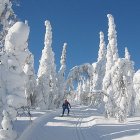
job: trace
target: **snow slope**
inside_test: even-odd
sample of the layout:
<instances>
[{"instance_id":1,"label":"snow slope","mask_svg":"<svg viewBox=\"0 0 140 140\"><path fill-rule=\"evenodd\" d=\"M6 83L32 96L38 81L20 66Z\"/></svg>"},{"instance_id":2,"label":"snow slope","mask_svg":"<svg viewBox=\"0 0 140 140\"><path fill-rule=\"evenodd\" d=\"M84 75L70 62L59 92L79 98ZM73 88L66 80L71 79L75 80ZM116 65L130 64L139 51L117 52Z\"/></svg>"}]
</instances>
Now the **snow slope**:
<instances>
[{"instance_id":1,"label":"snow slope","mask_svg":"<svg viewBox=\"0 0 140 140\"><path fill-rule=\"evenodd\" d=\"M27 129L23 132L21 136L18 140L66 140L64 139L71 140L105 140L120 139L128 140L128 136L130 140L135 139L136 140L140 139L140 117L138 117L128 118L127 122L125 123L118 123L118 121L114 119L111 119L107 120L95 109L83 106L76 106L71 109L71 111L70 116L59 117L61 113L61 112L60 108L59 110L52 111L49 113L44 114L45 112L42 113L45 115L43 115L37 119L33 121L33 123L29 125ZM126 137L126 139L125 138L121 137ZM131 138L132 135L132 139Z\"/></svg>"}]
</instances>

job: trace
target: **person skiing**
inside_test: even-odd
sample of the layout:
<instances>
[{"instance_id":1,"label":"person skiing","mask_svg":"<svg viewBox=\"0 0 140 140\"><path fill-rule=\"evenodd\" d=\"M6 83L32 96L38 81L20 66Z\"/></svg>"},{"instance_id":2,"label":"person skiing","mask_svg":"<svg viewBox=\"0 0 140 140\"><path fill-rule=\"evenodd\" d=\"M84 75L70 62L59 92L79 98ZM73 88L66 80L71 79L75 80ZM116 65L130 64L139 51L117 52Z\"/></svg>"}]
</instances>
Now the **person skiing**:
<instances>
[{"instance_id":1,"label":"person skiing","mask_svg":"<svg viewBox=\"0 0 140 140\"><path fill-rule=\"evenodd\" d=\"M67 115L69 115L70 109L68 109L72 107L71 106L70 104L66 99L62 105L63 110L62 115L63 118L66 108L68 111Z\"/></svg>"}]
</instances>

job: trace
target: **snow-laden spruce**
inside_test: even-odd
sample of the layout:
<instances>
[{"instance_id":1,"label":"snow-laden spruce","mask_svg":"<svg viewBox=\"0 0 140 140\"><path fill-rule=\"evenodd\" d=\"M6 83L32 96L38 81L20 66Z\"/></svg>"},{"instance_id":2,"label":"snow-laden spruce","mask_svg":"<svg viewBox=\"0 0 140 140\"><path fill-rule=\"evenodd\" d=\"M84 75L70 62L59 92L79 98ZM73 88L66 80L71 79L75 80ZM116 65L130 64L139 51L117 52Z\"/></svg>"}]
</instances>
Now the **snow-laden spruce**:
<instances>
[{"instance_id":1,"label":"snow-laden spruce","mask_svg":"<svg viewBox=\"0 0 140 140\"><path fill-rule=\"evenodd\" d=\"M107 46L106 63L106 70L105 75L103 81L103 91L109 96L105 96L104 98L105 106L105 114L110 116L114 116L112 110L113 112L113 107L112 98L111 100L113 93L112 85L113 87L111 80L112 80L111 77L111 71L112 65L113 67L115 62L118 58L117 43L117 39L115 27L114 19L112 15L109 14L107 15L108 19L108 40L109 42Z\"/></svg>"},{"instance_id":2,"label":"snow-laden spruce","mask_svg":"<svg viewBox=\"0 0 140 140\"><path fill-rule=\"evenodd\" d=\"M112 111L110 111L112 114L112 116L117 117L119 121L123 121L126 119L127 115L131 116L132 115L135 113L135 93L133 89L133 76L134 72L133 63L129 60L123 58L119 58L118 60L112 68L111 73L111 79L112 87L113 91L111 95L109 95L110 101L110 105L108 106L112 107Z\"/></svg>"},{"instance_id":3,"label":"snow-laden spruce","mask_svg":"<svg viewBox=\"0 0 140 140\"><path fill-rule=\"evenodd\" d=\"M104 39L104 33L102 32L100 32L100 42L99 46L98 57L97 62L92 64L93 68L93 78L92 82L93 84L92 89L95 90L102 90L102 86L103 80L105 73L106 57L106 47Z\"/></svg>"},{"instance_id":4,"label":"snow-laden spruce","mask_svg":"<svg viewBox=\"0 0 140 140\"><path fill-rule=\"evenodd\" d=\"M25 73L27 77L26 81L25 82L25 96L27 100L27 106L33 106L35 105L35 101L36 93L35 95L36 82L36 78L34 68L34 57L29 51L28 54L26 61L24 65L23 70Z\"/></svg>"},{"instance_id":5,"label":"snow-laden spruce","mask_svg":"<svg viewBox=\"0 0 140 140\"><path fill-rule=\"evenodd\" d=\"M66 53L67 43L64 43L62 53L60 62L61 66L59 71L58 72L58 79L57 83L58 91L58 96L56 102L57 102L57 106L60 106L62 104L64 96L65 93L64 93L66 85L65 77L66 65Z\"/></svg>"},{"instance_id":6,"label":"snow-laden spruce","mask_svg":"<svg viewBox=\"0 0 140 140\"><path fill-rule=\"evenodd\" d=\"M118 54L117 45L116 35L114 19L112 15L108 15L109 23L108 37L109 43L107 47L107 53L106 57L107 57L106 67L106 71L105 76L103 82L103 90L106 95L104 96L105 108L105 113L106 117L114 117L118 118L119 121L123 121L126 119L127 115L133 115L135 112L135 92L133 88L133 80L134 70L133 63L130 59L130 57L129 53L127 49L125 49L125 58L118 58Z\"/></svg>"},{"instance_id":7,"label":"snow-laden spruce","mask_svg":"<svg viewBox=\"0 0 140 140\"><path fill-rule=\"evenodd\" d=\"M107 15L108 19L108 40L109 42L107 46L106 61L106 68L105 75L103 81L103 87L104 93L105 91L107 95L113 94L112 93L112 83L110 82L111 80L111 69L118 57L117 42L117 37L115 27L114 19L112 15L109 14ZM110 101L110 97L109 99L106 95L104 98L104 102L109 105L111 105L110 107L106 107L107 111L109 108L113 108L112 107L111 103L109 103Z\"/></svg>"},{"instance_id":8,"label":"snow-laden spruce","mask_svg":"<svg viewBox=\"0 0 140 140\"><path fill-rule=\"evenodd\" d=\"M25 94L25 84L27 80L28 80L26 75L23 70L25 63L30 53L28 49L28 44L27 42L29 34L29 26L25 23L21 22L17 22L8 30L8 34L6 35L5 42L5 49L4 60L2 60L2 67L0 68L5 68L4 72L3 73L5 77L4 78L4 90L5 96L4 94L5 100L4 98L5 102L4 101L3 106L8 114L8 115L10 118L10 122L14 120L17 115L17 111L15 111L19 108L27 106L27 100ZM8 135L10 134L12 137L12 131L8 132L7 136Z\"/></svg>"},{"instance_id":9,"label":"snow-laden spruce","mask_svg":"<svg viewBox=\"0 0 140 140\"><path fill-rule=\"evenodd\" d=\"M111 70L113 62L112 63L113 58L112 60L112 55L111 50L109 44L107 47L107 51L106 60L107 60L106 64L106 68L105 75L103 79L103 90L107 96L104 96L105 108L105 113L107 116L105 117L108 117L108 115L111 116L111 111L112 113L113 108L110 97L112 93L112 86L111 79L112 81L111 76Z\"/></svg>"},{"instance_id":10,"label":"snow-laden spruce","mask_svg":"<svg viewBox=\"0 0 140 140\"><path fill-rule=\"evenodd\" d=\"M134 84L133 79L135 72L134 67L134 63L131 59L130 61L130 56L129 52L127 48L125 48L125 57L126 61L128 64L129 68L127 72L128 80L128 85L127 92L130 96L129 95L129 100L130 102L128 108L129 106L129 110L128 114L129 116L133 116L136 112L136 93L134 89Z\"/></svg>"},{"instance_id":11,"label":"snow-laden spruce","mask_svg":"<svg viewBox=\"0 0 140 140\"><path fill-rule=\"evenodd\" d=\"M5 40L5 48L7 56L7 62L8 72L6 78L7 79L6 86L7 93L6 97L8 105L13 107L16 108L20 108L21 106L25 106L27 105L27 101L25 97L25 86L26 76L23 70L26 60L29 54L29 50L27 49L28 45L27 40L28 40L29 32L29 26L26 24L22 22L16 22L9 30ZM11 84L12 83L14 84Z\"/></svg>"},{"instance_id":12,"label":"snow-laden spruce","mask_svg":"<svg viewBox=\"0 0 140 140\"><path fill-rule=\"evenodd\" d=\"M53 108L55 107L54 102L57 97L57 92L56 81L57 83L56 74L56 67L55 63L54 52L53 53L51 45L52 43L52 36L51 25L49 21L45 21L46 31L44 44L45 46L43 50L42 51L42 56L41 56L39 68L37 76L37 98L38 106L41 108L48 109Z\"/></svg>"}]
</instances>

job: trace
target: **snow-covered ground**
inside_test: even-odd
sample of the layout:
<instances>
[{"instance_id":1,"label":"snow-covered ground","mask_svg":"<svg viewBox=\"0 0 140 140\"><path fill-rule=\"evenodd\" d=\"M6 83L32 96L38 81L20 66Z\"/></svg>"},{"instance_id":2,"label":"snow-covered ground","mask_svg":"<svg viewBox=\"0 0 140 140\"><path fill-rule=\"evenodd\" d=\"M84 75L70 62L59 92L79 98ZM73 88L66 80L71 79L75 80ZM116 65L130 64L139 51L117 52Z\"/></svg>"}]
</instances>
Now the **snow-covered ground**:
<instances>
[{"instance_id":1,"label":"snow-covered ground","mask_svg":"<svg viewBox=\"0 0 140 140\"><path fill-rule=\"evenodd\" d=\"M45 139L52 140L66 140L64 139L71 140L110 140L115 139L128 140L139 140L140 138L140 117L136 117L130 118L127 119L127 122L123 123L118 123L118 121L114 119L110 119L108 120L104 118L102 114L101 114L95 109L89 107L83 106L74 106L76 107L72 107L71 111L70 116L68 116L60 117L61 111L61 109L60 109L53 111L31 111L32 115L31 122L29 118L29 117L22 116L17 118L17 120L14 124L14 128L18 131L18 133L20 136L18 140L47 140Z\"/></svg>"}]
</instances>

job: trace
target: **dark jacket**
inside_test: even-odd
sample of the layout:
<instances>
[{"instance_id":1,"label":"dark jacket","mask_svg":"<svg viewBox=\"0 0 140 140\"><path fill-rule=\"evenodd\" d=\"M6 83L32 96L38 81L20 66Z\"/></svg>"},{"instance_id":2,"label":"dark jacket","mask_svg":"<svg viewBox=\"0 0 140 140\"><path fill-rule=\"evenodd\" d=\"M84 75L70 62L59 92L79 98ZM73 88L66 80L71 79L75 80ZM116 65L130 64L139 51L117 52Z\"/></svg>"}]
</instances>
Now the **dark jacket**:
<instances>
[{"instance_id":1,"label":"dark jacket","mask_svg":"<svg viewBox=\"0 0 140 140\"><path fill-rule=\"evenodd\" d=\"M69 102L67 101L65 101L62 106L62 108L69 108L70 107L71 109L71 106Z\"/></svg>"}]
</instances>

